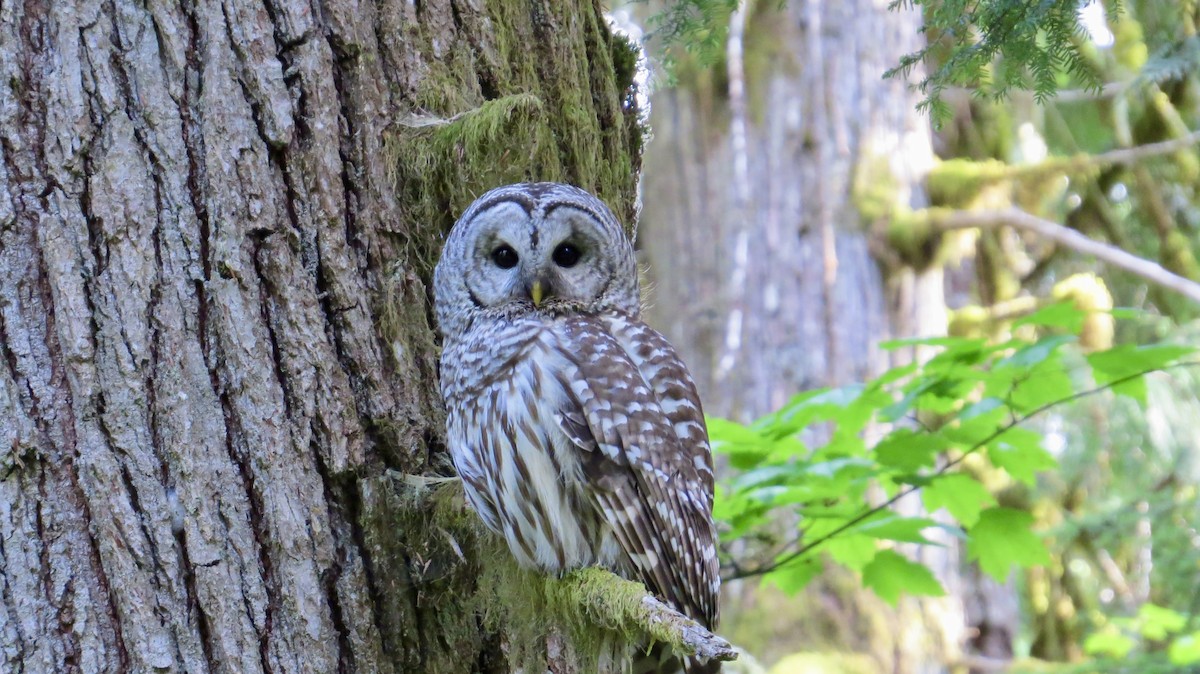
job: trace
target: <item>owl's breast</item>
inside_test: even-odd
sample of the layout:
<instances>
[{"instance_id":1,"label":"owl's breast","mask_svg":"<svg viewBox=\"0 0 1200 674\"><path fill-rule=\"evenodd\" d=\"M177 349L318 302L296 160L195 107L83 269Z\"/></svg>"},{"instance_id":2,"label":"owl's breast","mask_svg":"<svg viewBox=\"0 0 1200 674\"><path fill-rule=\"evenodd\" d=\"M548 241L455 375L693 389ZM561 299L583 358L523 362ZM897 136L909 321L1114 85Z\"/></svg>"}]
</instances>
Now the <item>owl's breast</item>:
<instances>
[{"instance_id":1,"label":"owl's breast","mask_svg":"<svg viewBox=\"0 0 1200 674\"><path fill-rule=\"evenodd\" d=\"M533 339L492 362L488 372L469 386L461 386L458 400L450 405L447 428L451 454L469 499L488 527L502 536L521 565L555 573L596 564L613 567L622 556L610 528L587 495L578 448L566 436L558 425L565 405L571 405L558 369L568 367L565 359L543 340Z\"/></svg>"}]
</instances>

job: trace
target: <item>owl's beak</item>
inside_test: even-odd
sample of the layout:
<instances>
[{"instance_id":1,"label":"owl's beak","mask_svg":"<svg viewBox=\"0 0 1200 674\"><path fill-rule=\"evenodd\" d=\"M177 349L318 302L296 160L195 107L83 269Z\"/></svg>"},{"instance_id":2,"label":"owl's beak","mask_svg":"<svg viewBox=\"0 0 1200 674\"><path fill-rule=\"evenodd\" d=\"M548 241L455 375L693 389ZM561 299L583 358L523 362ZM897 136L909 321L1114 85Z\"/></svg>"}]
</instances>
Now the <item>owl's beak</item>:
<instances>
[{"instance_id":1,"label":"owl's beak","mask_svg":"<svg viewBox=\"0 0 1200 674\"><path fill-rule=\"evenodd\" d=\"M529 292L532 301L536 308L538 307L544 298L545 285L541 279L538 279L533 281L530 287Z\"/></svg>"}]
</instances>

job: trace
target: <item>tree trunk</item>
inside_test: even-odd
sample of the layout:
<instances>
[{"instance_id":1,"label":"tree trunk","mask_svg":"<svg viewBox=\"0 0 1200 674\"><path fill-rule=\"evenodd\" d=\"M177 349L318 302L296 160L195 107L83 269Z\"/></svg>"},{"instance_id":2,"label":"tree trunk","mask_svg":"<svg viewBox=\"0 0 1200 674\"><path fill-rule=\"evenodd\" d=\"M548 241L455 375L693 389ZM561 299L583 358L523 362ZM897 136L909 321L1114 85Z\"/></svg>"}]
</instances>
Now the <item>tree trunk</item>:
<instances>
[{"instance_id":1,"label":"tree trunk","mask_svg":"<svg viewBox=\"0 0 1200 674\"><path fill-rule=\"evenodd\" d=\"M425 284L445 231L475 195L497 184L533 178L570 181L594 191L631 219L641 140L632 95L633 51L609 33L596 1L446 0L416 3L391 0L133 2L129 0L30 0L0 5L0 597L0 672L439 672L506 671L510 638L476 610L489 577L472 541L433 516L436 499L416 500L404 474L445 472L434 341Z\"/></svg>"},{"instance_id":2,"label":"tree trunk","mask_svg":"<svg viewBox=\"0 0 1200 674\"><path fill-rule=\"evenodd\" d=\"M742 3L746 17L733 16L727 58L713 70L680 68L679 87L664 90L651 100L653 141L647 154L641 245L653 272L655 293L650 315L691 364L708 413L747 421L777 409L802 390L862 381L915 355L882 352L875 344L891 336L938 336L946 330L942 269L934 265L918 269L874 244L872 204L925 206L922 180L934 161L928 119L915 110L919 97L904 80L882 80L883 72L921 44L919 11L888 11L886 0L831 2L792 0L781 11L774 2ZM768 657L803 648L838 648L873 655L880 672L947 672L965 638L962 605L957 599L903 600L895 611L861 590L857 578L829 577L803 599L784 605L775 594L732 585L738 605L724 627L734 641ZM953 594L959 581L957 554L953 546L920 552Z\"/></svg>"},{"instance_id":3,"label":"tree trunk","mask_svg":"<svg viewBox=\"0 0 1200 674\"><path fill-rule=\"evenodd\" d=\"M862 1L835 3L795 0L781 15L771 3L756 3L747 21L740 74L727 61L709 70L681 69L680 87L663 90L651 102L654 142L647 153L646 192L640 237L654 276L654 317L692 365L709 413L750 419L778 408L799 390L860 380L891 365L874 343L892 334L936 334L944 331L944 316L916 316L922 293L941 306L940 273L916 280L898 279L873 258L867 231L872 223L860 214L857 198L873 179L890 181L888 196L918 207L924 198L920 181L933 162L928 120L914 110L919 98L903 80L882 80L882 72L918 46L919 13L886 11L887 2ZM743 79L744 100L739 101L728 83ZM746 128L743 148L735 142L738 125ZM708 305L690 301L695 297L717 299Z\"/></svg>"}]
</instances>

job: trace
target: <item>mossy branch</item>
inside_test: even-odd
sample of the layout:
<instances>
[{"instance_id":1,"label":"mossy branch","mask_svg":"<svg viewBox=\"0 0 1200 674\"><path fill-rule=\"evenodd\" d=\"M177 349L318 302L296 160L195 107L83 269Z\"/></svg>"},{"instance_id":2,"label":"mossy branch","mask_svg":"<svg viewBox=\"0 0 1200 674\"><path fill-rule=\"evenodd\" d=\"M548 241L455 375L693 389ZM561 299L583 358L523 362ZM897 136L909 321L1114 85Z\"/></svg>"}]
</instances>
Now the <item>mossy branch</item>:
<instances>
[{"instance_id":1,"label":"mossy branch","mask_svg":"<svg viewBox=\"0 0 1200 674\"><path fill-rule=\"evenodd\" d=\"M557 633L570 637L575 655L585 666L601 658L600 653L617 642L622 650L654 642L667 644L678 655L725 661L736 659L735 649L725 640L649 594L641 583L625 580L602 568L586 568L569 573L561 579L518 567L501 542L482 527L479 519L466 505L458 478L392 474L395 504L384 517L402 525L404 535L424 542L408 545L407 555L420 555L421 566L438 569L465 568L477 578L477 589L467 605L479 614L486 629L505 632L513 649L508 656L531 671L539 668L546 653L537 650L546 634Z\"/></svg>"},{"instance_id":2,"label":"mossy branch","mask_svg":"<svg viewBox=\"0 0 1200 674\"><path fill-rule=\"evenodd\" d=\"M723 661L736 660L736 652L729 642L706 629L699 623L668 606L660 600L648 594L642 584L621 578L604 569L593 567L576 571L551 584L549 589L559 604L579 609L598 626L629 635L644 635L656 642L667 643L676 654Z\"/></svg>"},{"instance_id":3,"label":"mossy branch","mask_svg":"<svg viewBox=\"0 0 1200 674\"><path fill-rule=\"evenodd\" d=\"M1011 165L999 160L950 159L940 162L929 172L928 185L933 202L940 205L963 207L973 204L984 186L1008 183L1022 184L1037 187L1049 178L1063 174L1084 174L1105 167L1131 164L1153 157L1180 152L1200 143L1200 131L1180 132L1177 137L1162 141L1095 154L1083 153L1067 156L1055 156L1036 163Z\"/></svg>"},{"instance_id":4,"label":"mossy branch","mask_svg":"<svg viewBox=\"0 0 1200 674\"><path fill-rule=\"evenodd\" d=\"M1048 297L1020 296L986 306L968 305L950 312L948 332L951 336L975 338L991 338L1010 330L1012 321L1059 302L1070 301L1084 316L1079 335L1079 345L1088 351L1112 348L1115 325L1112 296L1103 278L1093 273L1077 273L1057 282Z\"/></svg>"},{"instance_id":5,"label":"mossy branch","mask_svg":"<svg viewBox=\"0 0 1200 674\"><path fill-rule=\"evenodd\" d=\"M941 234L949 231L1009 226L1029 232L1138 276L1161 288L1180 294L1200 304L1200 284L1192 275L1197 266L1186 240L1172 227L1164 227L1163 256L1169 268L1112 245L1092 239L1076 231L1011 204L1024 202L1013 194L1013 186L1031 186L1035 192L1049 184L1047 176L1082 172L1104 166L1134 163L1150 157L1179 152L1200 143L1200 132L1176 129L1177 137L1169 140L1092 155L1084 154L1068 157L1055 157L1036 164L1012 166L997 160L951 160L942 162L929 173L927 184L934 207L915 210L899 205L887 186L871 177L878 171L861 171L856 183L861 211L865 219L886 225L886 238L891 248L913 266L922 267L936 256ZM1006 185L1000 190L985 188Z\"/></svg>"}]
</instances>

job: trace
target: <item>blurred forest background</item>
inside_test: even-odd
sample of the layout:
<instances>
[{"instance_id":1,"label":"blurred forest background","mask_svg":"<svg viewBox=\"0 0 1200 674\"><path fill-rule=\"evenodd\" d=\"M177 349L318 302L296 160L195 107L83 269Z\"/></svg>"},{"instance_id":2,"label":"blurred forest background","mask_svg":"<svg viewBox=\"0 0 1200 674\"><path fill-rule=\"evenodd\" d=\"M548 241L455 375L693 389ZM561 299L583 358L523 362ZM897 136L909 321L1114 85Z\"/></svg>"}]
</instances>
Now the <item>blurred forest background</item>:
<instances>
[{"instance_id":1,"label":"blurred forest background","mask_svg":"<svg viewBox=\"0 0 1200 674\"><path fill-rule=\"evenodd\" d=\"M1200 537L1196 529L1200 475L1200 368L1169 363L1186 353L1197 332L1200 229L1200 8L1195 1L887 3L883 0L708 1L631 5L614 10L616 25L647 43L648 119L638 248L649 268L651 320L679 347L699 383L726 478L718 488L729 574L722 631L772 672L1185 672L1200 667ZM908 407L879 414L858 385L882 375L881 385L906 380ZM982 401L1001 408L986 434L953 440L948 429L966 429ZM896 518L885 532L863 530L862 509L888 502ZM890 461L882 450L897 431L909 439ZM1020 443L994 435L1027 417ZM999 384L987 378L1015 363L1023 371ZM977 543L989 534L1013 548ZM879 346L898 337L928 340Z\"/></svg>"}]
</instances>

